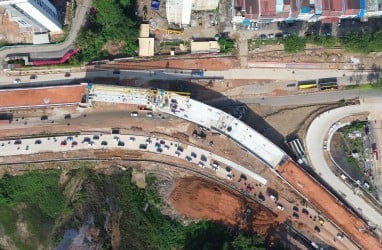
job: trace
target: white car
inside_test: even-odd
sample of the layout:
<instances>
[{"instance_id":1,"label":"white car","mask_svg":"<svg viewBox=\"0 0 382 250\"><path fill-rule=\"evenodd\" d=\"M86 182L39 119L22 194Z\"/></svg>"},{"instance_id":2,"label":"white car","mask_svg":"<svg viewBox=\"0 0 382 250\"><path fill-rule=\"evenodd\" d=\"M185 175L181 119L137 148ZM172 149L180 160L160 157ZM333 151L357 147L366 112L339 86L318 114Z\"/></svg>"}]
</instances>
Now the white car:
<instances>
[{"instance_id":1,"label":"white car","mask_svg":"<svg viewBox=\"0 0 382 250\"><path fill-rule=\"evenodd\" d=\"M198 165L199 167L204 168L205 166L203 162L199 162Z\"/></svg>"},{"instance_id":2,"label":"white car","mask_svg":"<svg viewBox=\"0 0 382 250\"><path fill-rule=\"evenodd\" d=\"M284 209L283 205L279 204L278 203L277 207L279 210L284 211Z\"/></svg>"},{"instance_id":3,"label":"white car","mask_svg":"<svg viewBox=\"0 0 382 250\"><path fill-rule=\"evenodd\" d=\"M15 85L17 83L21 83L21 79L18 78L14 80Z\"/></svg>"}]
</instances>

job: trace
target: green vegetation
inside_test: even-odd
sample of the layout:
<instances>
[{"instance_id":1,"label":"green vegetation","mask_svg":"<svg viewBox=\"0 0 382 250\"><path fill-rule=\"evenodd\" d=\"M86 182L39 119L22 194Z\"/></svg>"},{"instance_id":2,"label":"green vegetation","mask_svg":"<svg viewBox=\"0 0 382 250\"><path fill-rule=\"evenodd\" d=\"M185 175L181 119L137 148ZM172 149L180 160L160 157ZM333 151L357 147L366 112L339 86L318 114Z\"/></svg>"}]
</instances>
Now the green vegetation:
<instances>
[{"instance_id":1,"label":"green vegetation","mask_svg":"<svg viewBox=\"0 0 382 250\"><path fill-rule=\"evenodd\" d=\"M294 35L293 35L284 39L284 50L289 53L295 53L299 52L304 51L306 44L306 40L305 38Z\"/></svg>"},{"instance_id":2,"label":"green vegetation","mask_svg":"<svg viewBox=\"0 0 382 250\"><path fill-rule=\"evenodd\" d=\"M18 176L12 176L5 174L0 180L0 226L6 235L10 236L18 249L36 249L40 246L46 244L49 240L48 236L51 232L55 219L65 211L65 199L59 187L58 181L59 179L59 172L55 171L49 171L41 172L34 171ZM23 235L16 225L19 222L24 223L30 235Z\"/></svg>"},{"instance_id":3,"label":"green vegetation","mask_svg":"<svg viewBox=\"0 0 382 250\"><path fill-rule=\"evenodd\" d=\"M312 36L307 38L307 43L310 43L315 45L320 46L327 48L334 47L332 46L336 45L337 41L336 37L332 36Z\"/></svg>"},{"instance_id":4,"label":"green vegetation","mask_svg":"<svg viewBox=\"0 0 382 250\"><path fill-rule=\"evenodd\" d=\"M0 180L0 229L8 236L18 249L54 248L53 244L57 244L62 238L63 232L69 228L78 228L84 225L91 215L94 219L94 226L100 232L96 239L88 244L95 244L104 249L111 249L111 243L110 218L120 218L112 222L114 227L118 227L120 231L120 245L125 249L223 249L231 250L264 249L262 240L256 235L252 233L233 233L219 223L204 221L183 226L179 221L161 213L160 208L164 204L158 195L158 180L152 174L146 177L146 189L139 189L131 180L132 173L131 169L124 172L119 172L108 175L97 173L88 168L86 163L77 162L72 164L81 167L66 174L67 179L65 190L74 188L71 183L82 180L82 188L75 196L73 202L66 201L59 186L59 171L29 172L23 175L17 176L4 175ZM19 222L25 223L27 233L20 229ZM66 203L73 209L65 209Z\"/></svg>"},{"instance_id":5,"label":"green vegetation","mask_svg":"<svg viewBox=\"0 0 382 250\"><path fill-rule=\"evenodd\" d=\"M255 234L249 234L244 236L238 237L230 235L223 225L212 222L204 221L184 226L179 222L167 216L162 215L157 205L160 201L157 191L156 185L157 179L151 175L146 178L147 188L141 189L131 182L131 175L132 171L129 170L123 173L110 176L100 175L95 175L93 171L88 171L88 175L87 179L92 181L98 189L98 195L104 195L110 198L111 193L103 193L107 190L106 186L112 185L115 189L113 193L114 199L119 201L119 205L122 213L120 224L121 236L121 244L127 249L233 249L248 249L239 247L249 240L255 243L251 249L262 249L263 243ZM99 213L99 207L95 206L92 209L94 214ZM105 221L99 216L95 216L96 219L95 224L101 223L97 220ZM88 186L89 190L93 188ZM100 200L104 199L100 196Z\"/></svg>"},{"instance_id":6,"label":"green vegetation","mask_svg":"<svg viewBox=\"0 0 382 250\"><path fill-rule=\"evenodd\" d=\"M137 47L138 26L136 21L130 18L135 16L135 12L134 7L129 0L124 0L120 1L114 0L94 0L94 8L89 11L89 16L84 28L80 32L76 41L76 46L82 50L77 55L70 59L70 63L77 62L86 62L101 58L105 58L109 56L108 52L105 47L108 42L118 47L122 47L120 55L126 55L130 56L135 55Z\"/></svg>"},{"instance_id":7,"label":"green vegetation","mask_svg":"<svg viewBox=\"0 0 382 250\"><path fill-rule=\"evenodd\" d=\"M53 171L48 171L44 172L29 172L23 175L13 177L6 173L0 180L0 204L11 206L21 203L25 203L37 206L45 214L51 218L53 218L62 213L65 207L65 200L58 185L58 180L59 176L57 172Z\"/></svg>"},{"instance_id":8,"label":"green vegetation","mask_svg":"<svg viewBox=\"0 0 382 250\"><path fill-rule=\"evenodd\" d=\"M220 52L222 53L229 54L234 52L236 48L236 43L234 39L219 39L218 42L220 46Z\"/></svg>"},{"instance_id":9,"label":"green vegetation","mask_svg":"<svg viewBox=\"0 0 382 250\"><path fill-rule=\"evenodd\" d=\"M347 35L342 41L342 43L347 50L351 52L364 53L366 54L372 52L377 52L382 51L382 31L375 31L377 32L370 33L354 32Z\"/></svg>"}]
</instances>

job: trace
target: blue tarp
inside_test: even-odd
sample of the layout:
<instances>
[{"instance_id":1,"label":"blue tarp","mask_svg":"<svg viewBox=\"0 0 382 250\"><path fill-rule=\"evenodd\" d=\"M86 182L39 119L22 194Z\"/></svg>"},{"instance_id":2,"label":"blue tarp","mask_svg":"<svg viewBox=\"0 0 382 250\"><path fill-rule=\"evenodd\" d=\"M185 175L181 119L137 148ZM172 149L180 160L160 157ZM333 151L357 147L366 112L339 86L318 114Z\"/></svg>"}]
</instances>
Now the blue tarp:
<instances>
[{"instance_id":1,"label":"blue tarp","mask_svg":"<svg viewBox=\"0 0 382 250\"><path fill-rule=\"evenodd\" d=\"M308 6L302 6L301 9L301 13L308 14L306 13L310 13L310 7Z\"/></svg>"},{"instance_id":2,"label":"blue tarp","mask_svg":"<svg viewBox=\"0 0 382 250\"><path fill-rule=\"evenodd\" d=\"M366 10L364 9L366 8L365 4L365 0L360 0L360 11L358 15L358 17L363 18L365 14Z\"/></svg>"},{"instance_id":3,"label":"blue tarp","mask_svg":"<svg viewBox=\"0 0 382 250\"><path fill-rule=\"evenodd\" d=\"M160 5L160 1L154 0L152 0L151 5L152 9L155 10L159 10Z\"/></svg>"},{"instance_id":4,"label":"blue tarp","mask_svg":"<svg viewBox=\"0 0 382 250\"><path fill-rule=\"evenodd\" d=\"M242 22L243 25L246 26L250 25L250 20L248 19L244 19Z\"/></svg>"}]
</instances>

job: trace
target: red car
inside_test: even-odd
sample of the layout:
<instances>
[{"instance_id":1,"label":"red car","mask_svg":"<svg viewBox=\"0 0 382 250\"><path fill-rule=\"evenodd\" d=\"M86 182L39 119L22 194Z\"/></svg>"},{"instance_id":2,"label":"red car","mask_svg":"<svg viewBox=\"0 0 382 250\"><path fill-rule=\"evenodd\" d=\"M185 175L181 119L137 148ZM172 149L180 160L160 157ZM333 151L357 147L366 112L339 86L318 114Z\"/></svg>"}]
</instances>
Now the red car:
<instances>
[{"instance_id":1,"label":"red car","mask_svg":"<svg viewBox=\"0 0 382 250\"><path fill-rule=\"evenodd\" d=\"M62 146L66 146L67 144L66 140L63 141L62 140L60 145Z\"/></svg>"}]
</instances>

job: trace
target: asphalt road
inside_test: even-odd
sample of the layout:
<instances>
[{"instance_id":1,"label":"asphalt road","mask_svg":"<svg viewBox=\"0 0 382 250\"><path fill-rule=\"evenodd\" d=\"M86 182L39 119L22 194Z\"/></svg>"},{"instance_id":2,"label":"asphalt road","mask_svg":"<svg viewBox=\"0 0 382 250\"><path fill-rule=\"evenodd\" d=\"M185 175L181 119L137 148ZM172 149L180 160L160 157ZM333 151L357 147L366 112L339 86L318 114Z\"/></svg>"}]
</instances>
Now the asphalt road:
<instances>
[{"instance_id":1,"label":"asphalt road","mask_svg":"<svg viewBox=\"0 0 382 250\"><path fill-rule=\"evenodd\" d=\"M294 105L292 106L304 105L321 104L326 103L337 102L343 99L350 99L354 98L359 97L361 101L371 99L377 99L382 96L382 92L373 90L347 90L343 91L324 91L309 93L303 93L295 95L279 96L269 96L237 97L239 98L231 97L222 97L210 100L205 103L215 106L220 107L244 104L257 104L275 106L279 106Z\"/></svg>"},{"instance_id":2,"label":"asphalt road","mask_svg":"<svg viewBox=\"0 0 382 250\"><path fill-rule=\"evenodd\" d=\"M360 197L338 177L332 172L324 157L323 144L324 139L328 132L330 127L339 120L343 118L358 113L372 111L382 113L382 105L371 103L362 103L364 104L348 106L331 110L319 115L311 124L309 128L305 139L307 152L309 156L313 169L334 189L344 196L342 197L372 223L377 225L381 230L382 226L382 214L366 202Z\"/></svg>"},{"instance_id":3,"label":"asphalt road","mask_svg":"<svg viewBox=\"0 0 382 250\"><path fill-rule=\"evenodd\" d=\"M213 169L220 178L225 178L234 171L239 175L243 174L250 178L255 175L254 180L260 180L261 185L265 185L267 181L263 178L242 166L235 163L225 158L200 148L190 145L184 144L174 141L167 140L156 137L152 137L131 135L100 134L97 138L92 135L80 135L69 138L66 136L47 138L39 138L25 139L6 141L0 141L0 147L1 149L0 156L6 156L32 154L44 152L57 152L79 150L100 149L108 149L117 148L131 150L139 150L151 152L179 158L185 161L193 163L197 166L203 168L207 167ZM232 171L225 170L228 165ZM212 164L216 161L218 166ZM145 145L144 149L139 147ZM17 144L18 140L22 144ZM39 139L39 143L35 142Z\"/></svg>"}]
</instances>

